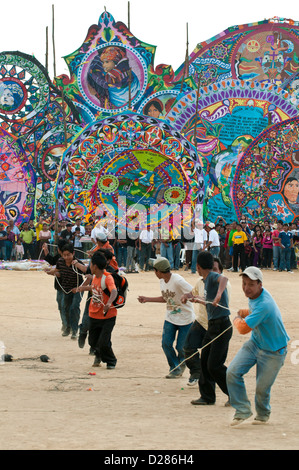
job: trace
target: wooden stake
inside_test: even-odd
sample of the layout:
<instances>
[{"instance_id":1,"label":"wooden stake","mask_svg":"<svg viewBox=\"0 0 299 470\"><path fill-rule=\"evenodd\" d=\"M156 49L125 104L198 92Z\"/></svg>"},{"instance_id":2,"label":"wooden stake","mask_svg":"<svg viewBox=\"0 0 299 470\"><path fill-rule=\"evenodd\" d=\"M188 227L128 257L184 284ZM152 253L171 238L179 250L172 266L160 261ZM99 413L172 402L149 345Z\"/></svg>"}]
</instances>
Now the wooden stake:
<instances>
[{"instance_id":1,"label":"wooden stake","mask_svg":"<svg viewBox=\"0 0 299 470\"><path fill-rule=\"evenodd\" d=\"M63 119L64 129L64 142L65 150L68 146L67 141L67 134L66 119L65 108L64 93L63 88L61 88L62 106ZM59 214L58 207L58 199L56 199L55 204L55 212L54 237L55 243L57 246L58 242L58 218Z\"/></svg>"},{"instance_id":2,"label":"wooden stake","mask_svg":"<svg viewBox=\"0 0 299 470\"><path fill-rule=\"evenodd\" d=\"M67 139L67 133L66 120L65 107L64 92L63 88L61 88L62 98L62 109L63 115L64 133L64 140L65 150L68 146Z\"/></svg>"},{"instance_id":3,"label":"wooden stake","mask_svg":"<svg viewBox=\"0 0 299 470\"><path fill-rule=\"evenodd\" d=\"M188 39L188 22L186 25L186 33L187 37L186 42L186 49L185 60L184 64L183 75L181 83L180 94L182 91L185 78L185 73L188 77L189 69L189 55L188 48L189 44Z\"/></svg>"},{"instance_id":4,"label":"wooden stake","mask_svg":"<svg viewBox=\"0 0 299 470\"><path fill-rule=\"evenodd\" d=\"M130 1L128 1L128 29L130 32Z\"/></svg>"},{"instance_id":5,"label":"wooden stake","mask_svg":"<svg viewBox=\"0 0 299 470\"><path fill-rule=\"evenodd\" d=\"M197 147L197 116L198 110L199 92L201 84L201 74L199 74L198 81L197 95L196 100L196 106L195 117L194 134L194 143L196 149Z\"/></svg>"},{"instance_id":6,"label":"wooden stake","mask_svg":"<svg viewBox=\"0 0 299 470\"><path fill-rule=\"evenodd\" d=\"M130 111L131 108L131 84L132 72L130 67L129 69L129 100L128 105Z\"/></svg>"},{"instance_id":7,"label":"wooden stake","mask_svg":"<svg viewBox=\"0 0 299 470\"><path fill-rule=\"evenodd\" d=\"M55 49L55 45L54 28L54 22L55 24L54 15L54 5L52 5L52 35L53 53L53 61L54 77L56 77L56 62Z\"/></svg>"},{"instance_id":8,"label":"wooden stake","mask_svg":"<svg viewBox=\"0 0 299 470\"><path fill-rule=\"evenodd\" d=\"M48 25L46 28L46 47L45 62L45 67L48 73Z\"/></svg>"}]
</instances>

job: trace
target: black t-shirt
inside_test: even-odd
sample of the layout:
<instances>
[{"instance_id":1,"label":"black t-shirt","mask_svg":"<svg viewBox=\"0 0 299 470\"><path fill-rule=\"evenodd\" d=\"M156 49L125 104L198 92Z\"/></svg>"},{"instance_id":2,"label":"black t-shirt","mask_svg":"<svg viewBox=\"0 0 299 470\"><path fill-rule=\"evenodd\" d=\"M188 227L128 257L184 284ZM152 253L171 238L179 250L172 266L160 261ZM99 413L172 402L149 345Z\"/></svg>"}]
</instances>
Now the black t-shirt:
<instances>
[{"instance_id":1,"label":"black t-shirt","mask_svg":"<svg viewBox=\"0 0 299 470\"><path fill-rule=\"evenodd\" d=\"M62 231L60 235L61 237L62 238L68 241L72 240L74 236L74 234L70 231L66 229Z\"/></svg>"}]
</instances>

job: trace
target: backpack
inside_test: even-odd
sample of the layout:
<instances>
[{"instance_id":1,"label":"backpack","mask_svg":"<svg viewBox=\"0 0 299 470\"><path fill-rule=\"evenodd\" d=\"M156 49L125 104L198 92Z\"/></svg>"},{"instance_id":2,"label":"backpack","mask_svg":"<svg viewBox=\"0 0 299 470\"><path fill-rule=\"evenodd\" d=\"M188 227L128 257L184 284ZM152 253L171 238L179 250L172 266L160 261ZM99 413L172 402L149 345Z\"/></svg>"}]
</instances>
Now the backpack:
<instances>
[{"instance_id":1,"label":"backpack","mask_svg":"<svg viewBox=\"0 0 299 470\"><path fill-rule=\"evenodd\" d=\"M121 308L125 305L127 292L128 288L128 282L126 278L126 277L120 275L116 272L114 272L108 273L113 277L114 281L117 291L117 296L115 300L113 302L113 306L116 308ZM106 275L103 274L101 281L101 287L106 295L110 296L110 293L105 283Z\"/></svg>"}]
</instances>

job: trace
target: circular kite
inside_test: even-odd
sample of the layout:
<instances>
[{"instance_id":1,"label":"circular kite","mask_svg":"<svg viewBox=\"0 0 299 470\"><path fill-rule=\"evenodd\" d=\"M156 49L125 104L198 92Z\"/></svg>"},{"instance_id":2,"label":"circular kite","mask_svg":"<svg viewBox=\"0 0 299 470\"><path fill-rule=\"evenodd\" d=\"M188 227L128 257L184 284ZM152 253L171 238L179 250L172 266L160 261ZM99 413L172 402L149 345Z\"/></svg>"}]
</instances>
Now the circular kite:
<instances>
[{"instance_id":1,"label":"circular kite","mask_svg":"<svg viewBox=\"0 0 299 470\"><path fill-rule=\"evenodd\" d=\"M297 115L297 108L292 102L289 94L276 85L256 82L245 82L237 80L222 80L222 81L186 94L176 103L166 117L167 122L183 134L192 144L196 144L199 159L204 172L206 193L203 213L204 219L213 220L224 214L227 221L235 220L236 216L231 196L231 189L237 163L250 143L268 126L271 118L272 123L278 123Z\"/></svg>"},{"instance_id":2,"label":"circular kite","mask_svg":"<svg viewBox=\"0 0 299 470\"><path fill-rule=\"evenodd\" d=\"M237 167L233 184L233 199L238 219L246 215L250 220L260 222L279 219L287 223L299 222L299 118L294 118L275 125L266 130L256 139L250 145L244 153Z\"/></svg>"},{"instance_id":3,"label":"circular kite","mask_svg":"<svg viewBox=\"0 0 299 470\"><path fill-rule=\"evenodd\" d=\"M84 217L94 213L99 206L104 207L109 211L122 212L127 209L140 211L144 210L147 217L151 216L151 223L159 222L161 218L161 207L167 207L167 215L186 204L190 205L194 209L202 204L204 192L204 184L201 166L198 164L196 150L184 137L161 120L132 113L125 113L91 123L77 136L64 154L57 180L56 193L61 217L73 219L77 216Z\"/></svg>"}]
</instances>

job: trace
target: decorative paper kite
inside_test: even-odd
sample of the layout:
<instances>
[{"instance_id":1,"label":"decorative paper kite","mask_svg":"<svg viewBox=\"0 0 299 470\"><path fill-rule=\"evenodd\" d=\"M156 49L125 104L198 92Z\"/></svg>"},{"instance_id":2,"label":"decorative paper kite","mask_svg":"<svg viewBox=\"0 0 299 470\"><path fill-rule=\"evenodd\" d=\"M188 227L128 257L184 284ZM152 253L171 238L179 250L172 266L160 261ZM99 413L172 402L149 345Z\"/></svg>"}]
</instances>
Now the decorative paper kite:
<instances>
[{"instance_id":1,"label":"decorative paper kite","mask_svg":"<svg viewBox=\"0 0 299 470\"><path fill-rule=\"evenodd\" d=\"M299 25L298 21L274 17L274 18L249 24L230 27L216 36L206 41L199 43L188 59L189 67L189 74L197 84L200 79L202 87L224 79L231 78L246 81L254 81L275 84L281 86L290 79L290 89L293 89L294 99L298 102L298 90L296 86L292 87L292 81L297 77L293 75L299 72ZM176 72L176 77L182 78L184 64Z\"/></svg>"},{"instance_id":2,"label":"decorative paper kite","mask_svg":"<svg viewBox=\"0 0 299 470\"><path fill-rule=\"evenodd\" d=\"M127 207L138 210L142 206L154 216L153 206L163 204L181 206L188 204L194 208L203 204L204 184L201 167L198 162L195 150L189 142L163 121L132 113L125 113L98 121L87 126L77 137L64 154L57 182L56 193L59 203L59 212L63 218L87 217L89 213L93 213L99 205L117 210L125 210L119 203L119 197L125 197Z\"/></svg>"},{"instance_id":3,"label":"decorative paper kite","mask_svg":"<svg viewBox=\"0 0 299 470\"><path fill-rule=\"evenodd\" d=\"M33 170L26 157L25 153L20 144L16 139L7 132L0 128L0 219L1 223L11 219L18 224L23 222L29 220L34 208L35 188L35 178Z\"/></svg>"},{"instance_id":4,"label":"decorative paper kite","mask_svg":"<svg viewBox=\"0 0 299 470\"><path fill-rule=\"evenodd\" d=\"M276 85L257 82L245 82L230 79L221 81L188 93L181 97L166 117L166 121L179 131L197 148L198 156L204 171L206 188L204 210L204 219L215 220L219 216L225 216L227 222L235 220L236 216L231 196L231 187L238 161L249 144L268 126L270 122L277 123L297 115L298 111L289 94ZM196 127L196 144L195 141L195 125Z\"/></svg>"},{"instance_id":5,"label":"decorative paper kite","mask_svg":"<svg viewBox=\"0 0 299 470\"><path fill-rule=\"evenodd\" d=\"M281 220L288 223L299 222L299 118L294 118L272 126L255 139L244 153L237 167L233 185L233 199L238 219L245 216L254 221Z\"/></svg>"},{"instance_id":6,"label":"decorative paper kite","mask_svg":"<svg viewBox=\"0 0 299 470\"><path fill-rule=\"evenodd\" d=\"M57 78L54 82L64 89L66 95L71 98L86 124L95 120L109 115L113 115L130 110L156 118L161 117L167 113L181 91L186 91L192 89L185 82L177 81L171 66L161 64L154 68L154 56L156 47L145 43L136 38L122 22L115 22L111 14L105 11L100 16L98 25L92 25L89 29L87 36L80 48L71 54L64 57L70 72L70 77L63 75Z\"/></svg>"},{"instance_id":7,"label":"decorative paper kite","mask_svg":"<svg viewBox=\"0 0 299 470\"><path fill-rule=\"evenodd\" d=\"M35 216L42 213L48 215L54 212L55 204L53 197L53 189L60 158L65 148L65 141L69 142L79 131L82 127L76 122L74 116L78 119L77 111L67 97L62 103L61 92L53 86L46 70L35 58L19 52L2 52L0 56L0 114L1 128L6 130L18 138L35 173L36 191L34 200ZM65 115L66 127L65 129L63 111Z\"/></svg>"}]
</instances>

